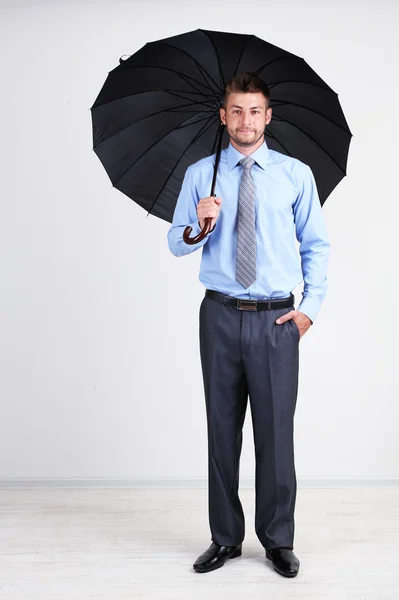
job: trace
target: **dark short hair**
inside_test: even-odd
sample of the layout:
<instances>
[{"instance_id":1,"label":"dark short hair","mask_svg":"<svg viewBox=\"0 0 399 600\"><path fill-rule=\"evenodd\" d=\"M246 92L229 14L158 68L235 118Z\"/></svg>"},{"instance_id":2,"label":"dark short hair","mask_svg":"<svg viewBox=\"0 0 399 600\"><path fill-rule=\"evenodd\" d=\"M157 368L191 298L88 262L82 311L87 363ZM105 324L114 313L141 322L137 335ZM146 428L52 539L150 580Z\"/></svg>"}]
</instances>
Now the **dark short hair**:
<instances>
[{"instance_id":1,"label":"dark short hair","mask_svg":"<svg viewBox=\"0 0 399 600\"><path fill-rule=\"evenodd\" d=\"M267 107L269 106L269 100L270 96L269 89L265 82L260 77L254 73L248 72L244 72L236 75L228 82L225 88L224 95L222 102L222 107L226 109L227 99L231 93L262 93L266 99Z\"/></svg>"}]
</instances>

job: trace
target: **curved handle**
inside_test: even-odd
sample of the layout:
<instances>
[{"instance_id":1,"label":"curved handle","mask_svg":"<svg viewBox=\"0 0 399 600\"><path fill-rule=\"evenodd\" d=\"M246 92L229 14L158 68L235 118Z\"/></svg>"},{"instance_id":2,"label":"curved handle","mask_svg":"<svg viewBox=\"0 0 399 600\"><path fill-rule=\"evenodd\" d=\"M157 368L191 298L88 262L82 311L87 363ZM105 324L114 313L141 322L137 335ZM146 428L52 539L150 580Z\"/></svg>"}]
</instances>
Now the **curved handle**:
<instances>
[{"instance_id":1,"label":"curved handle","mask_svg":"<svg viewBox=\"0 0 399 600\"><path fill-rule=\"evenodd\" d=\"M189 237L191 233L192 229L189 225L186 227L183 234L183 239L187 244L192 245L202 241L211 230L212 218L208 217L209 218L205 218L205 223L204 227L198 235L192 238Z\"/></svg>"}]
</instances>

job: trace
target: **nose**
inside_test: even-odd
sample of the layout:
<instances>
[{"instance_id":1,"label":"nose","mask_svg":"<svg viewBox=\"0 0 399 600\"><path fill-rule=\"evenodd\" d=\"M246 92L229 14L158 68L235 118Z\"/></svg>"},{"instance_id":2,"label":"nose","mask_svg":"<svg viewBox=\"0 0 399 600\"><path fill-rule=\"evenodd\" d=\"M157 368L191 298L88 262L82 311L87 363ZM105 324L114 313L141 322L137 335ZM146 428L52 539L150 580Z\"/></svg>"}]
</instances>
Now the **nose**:
<instances>
[{"instance_id":1,"label":"nose","mask_svg":"<svg viewBox=\"0 0 399 600\"><path fill-rule=\"evenodd\" d=\"M246 128L250 126L250 115L243 114L242 120L241 122L241 126L244 128Z\"/></svg>"}]
</instances>

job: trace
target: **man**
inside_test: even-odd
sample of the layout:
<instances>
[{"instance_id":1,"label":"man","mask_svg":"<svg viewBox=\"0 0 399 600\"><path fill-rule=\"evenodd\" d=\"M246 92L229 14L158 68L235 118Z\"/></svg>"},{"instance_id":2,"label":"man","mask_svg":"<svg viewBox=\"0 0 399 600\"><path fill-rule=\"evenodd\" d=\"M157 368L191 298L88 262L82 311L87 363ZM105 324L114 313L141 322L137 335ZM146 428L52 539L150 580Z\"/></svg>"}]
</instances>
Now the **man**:
<instances>
[{"instance_id":1,"label":"man","mask_svg":"<svg viewBox=\"0 0 399 600\"><path fill-rule=\"evenodd\" d=\"M296 476L294 463L293 424L298 385L299 341L315 320L327 290L326 272L330 247L314 178L310 168L298 160L269 149L263 134L272 117L267 85L252 73L243 73L234 77L227 86L220 117L230 137L229 147L222 151L217 178L218 198L208 197L215 156L205 158L187 168L168 235L169 248L174 255L181 256L203 247L199 279L207 288L200 309L200 346L207 416L208 444L209 517L212 545L193 563L194 570L203 573L221 567L227 560L241 555L245 530L244 515L238 493L242 431L249 394L253 424L256 464L256 498L255 531L276 571L287 578L297 576L300 562L293 552ZM208 216L212 219L213 230L197 245L186 245L182 236L187 224L193 228L191 236L198 234ZM304 280L304 288L299 308L295 310L292 290ZM295 245L295 235L300 244L298 257Z\"/></svg>"}]
</instances>

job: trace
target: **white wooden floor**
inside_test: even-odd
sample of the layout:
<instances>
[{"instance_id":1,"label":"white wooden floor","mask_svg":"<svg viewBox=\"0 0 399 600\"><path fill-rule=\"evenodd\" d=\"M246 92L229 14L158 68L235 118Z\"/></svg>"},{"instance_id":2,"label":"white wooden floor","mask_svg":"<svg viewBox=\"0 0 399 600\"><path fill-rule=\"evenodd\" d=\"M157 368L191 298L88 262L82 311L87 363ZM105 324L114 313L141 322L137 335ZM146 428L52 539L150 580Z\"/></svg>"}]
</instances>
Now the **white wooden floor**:
<instances>
[{"instance_id":1,"label":"white wooden floor","mask_svg":"<svg viewBox=\"0 0 399 600\"><path fill-rule=\"evenodd\" d=\"M196 574L191 564L210 544L206 489L0 489L0 600L128 600L152 599L223 600L236 599L399 600L399 486L376 488L371 487L302 489L298 486L296 517L295 552L301 563L298 576L292 579L284 578L273 571L254 532L254 492L248 489L241 490L240 495L246 516L246 532L242 557L229 561L222 568L208 574Z\"/></svg>"}]
</instances>

